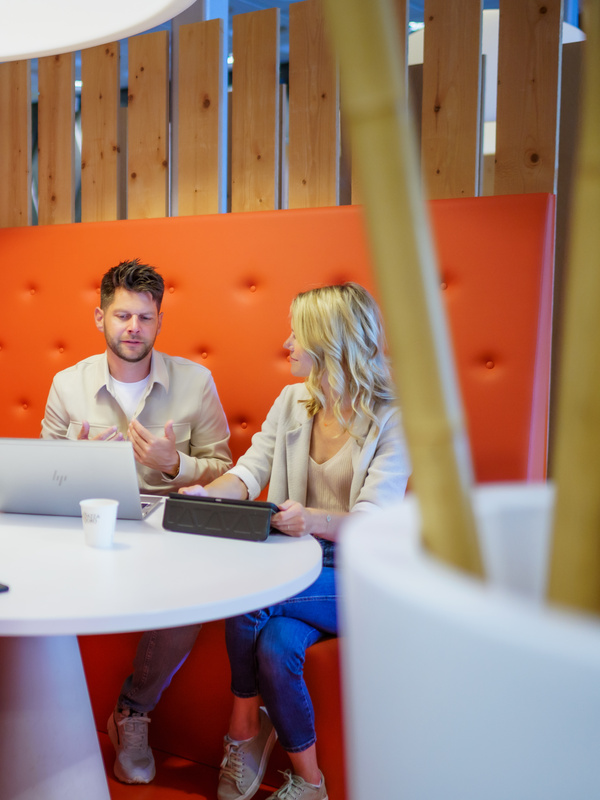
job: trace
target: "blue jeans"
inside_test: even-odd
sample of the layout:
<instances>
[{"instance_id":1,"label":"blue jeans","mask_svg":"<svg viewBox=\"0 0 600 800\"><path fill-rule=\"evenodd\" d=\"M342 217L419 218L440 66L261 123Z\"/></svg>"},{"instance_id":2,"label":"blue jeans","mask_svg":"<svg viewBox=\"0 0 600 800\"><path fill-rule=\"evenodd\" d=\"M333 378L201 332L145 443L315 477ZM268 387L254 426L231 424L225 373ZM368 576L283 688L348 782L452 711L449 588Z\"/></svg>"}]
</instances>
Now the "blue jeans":
<instances>
[{"instance_id":1,"label":"blue jeans","mask_svg":"<svg viewBox=\"0 0 600 800\"><path fill-rule=\"evenodd\" d=\"M302 752L316 742L313 707L303 676L303 671L306 649L321 639L337 634L337 619L335 573L334 567L323 567L321 574L310 587L290 599L261 610L226 620L226 641L232 675L232 691L237 697L246 698L261 695L283 748L289 752Z\"/></svg>"},{"instance_id":2,"label":"blue jeans","mask_svg":"<svg viewBox=\"0 0 600 800\"><path fill-rule=\"evenodd\" d=\"M173 676L187 658L196 640L201 624L144 632L139 642L133 666L133 673L127 677L123 684L117 704L119 709L129 708L137 712L146 713L152 710L158 702L162 693L169 685Z\"/></svg>"}]
</instances>

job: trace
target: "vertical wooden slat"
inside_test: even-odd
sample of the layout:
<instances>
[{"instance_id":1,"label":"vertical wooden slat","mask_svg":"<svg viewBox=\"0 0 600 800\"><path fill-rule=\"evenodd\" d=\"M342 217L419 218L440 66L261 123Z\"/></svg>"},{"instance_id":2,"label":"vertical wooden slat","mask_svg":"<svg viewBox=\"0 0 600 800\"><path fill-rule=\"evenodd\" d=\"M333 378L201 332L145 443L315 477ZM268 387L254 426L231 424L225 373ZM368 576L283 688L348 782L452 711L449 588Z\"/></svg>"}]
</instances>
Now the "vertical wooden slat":
<instances>
[{"instance_id":1,"label":"vertical wooden slat","mask_svg":"<svg viewBox=\"0 0 600 800\"><path fill-rule=\"evenodd\" d=\"M74 84L74 53L44 57L38 60L38 85L39 89L38 112L38 224L70 223L74 221L75 193L74 146L74 105L75 101Z\"/></svg>"},{"instance_id":2,"label":"vertical wooden slat","mask_svg":"<svg viewBox=\"0 0 600 800\"><path fill-rule=\"evenodd\" d=\"M562 38L562 25L561 0L501 0L500 9L496 148L495 194L535 192L554 192L556 175L560 51Z\"/></svg>"},{"instance_id":3,"label":"vertical wooden slat","mask_svg":"<svg viewBox=\"0 0 600 800\"><path fill-rule=\"evenodd\" d=\"M178 161L178 215L218 213L220 209L220 177L224 155L221 146L221 137L224 115L221 99L224 45L224 27L221 18L182 26L179 31L179 112Z\"/></svg>"},{"instance_id":4,"label":"vertical wooden slat","mask_svg":"<svg viewBox=\"0 0 600 800\"><path fill-rule=\"evenodd\" d=\"M425 0L424 64L423 70L422 143L422 171L429 198L445 198L474 196L478 193L480 154L481 50L482 0Z\"/></svg>"},{"instance_id":5,"label":"vertical wooden slat","mask_svg":"<svg viewBox=\"0 0 600 800\"><path fill-rule=\"evenodd\" d=\"M271 210L278 208L277 200L279 181L278 171L279 159L278 151L279 97L279 9L275 8L233 16L232 132L231 179L231 207L233 212L242 211Z\"/></svg>"},{"instance_id":6,"label":"vertical wooden slat","mask_svg":"<svg viewBox=\"0 0 600 800\"><path fill-rule=\"evenodd\" d=\"M0 64L0 188L0 227L25 226L31 224L31 108L30 61L16 61Z\"/></svg>"},{"instance_id":7,"label":"vertical wooden slat","mask_svg":"<svg viewBox=\"0 0 600 800\"><path fill-rule=\"evenodd\" d=\"M128 218L146 218L168 216L168 111L169 107L168 88L169 73L168 64L168 31L160 31L132 37L128 40L129 53L128 126Z\"/></svg>"},{"instance_id":8,"label":"vertical wooden slat","mask_svg":"<svg viewBox=\"0 0 600 800\"><path fill-rule=\"evenodd\" d=\"M81 93L82 145L81 189L82 201L82 221L110 221L119 218L118 188L120 153L118 124L120 101L120 43L110 43L82 50L82 89Z\"/></svg>"},{"instance_id":9,"label":"vertical wooden slat","mask_svg":"<svg viewBox=\"0 0 600 800\"><path fill-rule=\"evenodd\" d=\"M289 209L338 205L339 200L339 162L340 154L339 89L336 64L326 34L321 0L306 0L289 5L289 79L290 83L289 106Z\"/></svg>"}]
</instances>

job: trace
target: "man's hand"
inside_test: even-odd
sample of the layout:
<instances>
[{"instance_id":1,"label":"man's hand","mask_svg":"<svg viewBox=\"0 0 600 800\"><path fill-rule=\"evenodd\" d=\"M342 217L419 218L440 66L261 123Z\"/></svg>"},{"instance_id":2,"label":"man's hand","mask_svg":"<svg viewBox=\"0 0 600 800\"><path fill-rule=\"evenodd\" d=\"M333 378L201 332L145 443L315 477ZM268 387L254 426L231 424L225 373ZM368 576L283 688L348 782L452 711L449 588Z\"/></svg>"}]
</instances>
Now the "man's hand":
<instances>
[{"instance_id":1,"label":"man's hand","mask_svg":"<svg viewBox=\"0 0 600 800\"><path fill-rule=\"evenodd\" d=\"M208 491L206 490L204 486L198 484L186 487L180 488L178 493L196 496L208 497L209 495Z\"/></svg>"},{"instance_id":2,"label":"man's hand","mask_svg":"<svg viewBox=\"0 0 600 800\"><path fill-rule=\"evenodd\" d=\"M123 435L117 431L117 426L112 426L102 431L90 440L103 440L122 441L124 440ZM88 421L82 421L81 429L77 440L88 440L90 439L89 434L90 425Z\"/></svg>"},{"instance_id":3,"label":"man's hand","mask_svg":"<svg viewBox=\"0 0 600 800\"><path fill-rule=\"evenodd\" d=\"M299 537L309 532L309 520L310 512L301 504L295 501L287 500L279 506L280 511L271 517L271 523L273 527L288 535Z\"/></svg>"},{"instance_id":4,"label":"man's hand","mask_svg":"<svg viewBox=\"0 0 600 800\"><path fill-rule=\"evenodd\" d=\"M173 420L169 420L165 425L163 437L156 437L135 419L130 422L128 430L128 438L132 443L136 460L143 465L174 477L178 474L180 461L179 453L176 448L176 439L173 429Z\"/></svg>"}]
</instances>

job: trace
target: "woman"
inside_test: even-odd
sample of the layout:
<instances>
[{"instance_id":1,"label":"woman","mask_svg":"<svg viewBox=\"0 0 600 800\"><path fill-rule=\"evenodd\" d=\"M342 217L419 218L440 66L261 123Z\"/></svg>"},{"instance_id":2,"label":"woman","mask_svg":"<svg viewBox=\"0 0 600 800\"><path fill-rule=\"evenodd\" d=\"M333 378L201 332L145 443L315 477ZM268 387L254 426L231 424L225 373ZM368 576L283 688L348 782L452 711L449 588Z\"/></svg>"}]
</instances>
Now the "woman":
<instances>
[{"instance_id":1,"label":"woman","mask_svg":"<svg viewBox=\"0 0 600 800\"><path fill-rule=\"evenodd\" d=\"M323 548L323 570L313 585L291 599L262 610L226 620L226 641L232 673L233 707L219 779L218 800L248 800L258 790L276 737L290 756L293 771L286 771L286 782L268 800L327 800L325 781L317 763L313 707L302 675L306 648L323 638L337 634L334 556L336 542L347 514L385 505L404 495L409 471L388 365L384 353L380 313L370 294L356 283L314 289L298 295L291 305L292 332L286 342L292 374L306 381L285 387L268 414L260 432L253 437L251 447L233 469L204 487L194 486L181 492L231 498L255 498L269 484L268 499L278 505L280 511L272 517L272 526L291 536L314 535Z\"/></svg>"}]
</instances>

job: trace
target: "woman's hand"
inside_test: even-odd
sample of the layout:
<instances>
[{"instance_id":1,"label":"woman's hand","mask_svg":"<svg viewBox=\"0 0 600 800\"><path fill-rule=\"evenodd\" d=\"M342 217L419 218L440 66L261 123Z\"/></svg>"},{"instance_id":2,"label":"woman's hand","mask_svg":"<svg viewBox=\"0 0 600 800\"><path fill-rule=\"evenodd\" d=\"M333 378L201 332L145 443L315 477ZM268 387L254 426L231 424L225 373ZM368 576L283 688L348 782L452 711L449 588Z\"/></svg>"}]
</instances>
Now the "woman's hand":
<instances>
[{"instance_id":1,"label":"woman's hand","mask_svg":"<svg viewBox=\"0 0 600 800\"><path fill-rule=\"evenodd\" d=\"M271 517L271 522L272 526L287 535L299 537L310 532L310 512L301 504L295 501L287 500L279 506L280 511Z\"/></svg>"},{"instance_id":2,"label":"woman's hand","mask_svg":"<svg viewBox=\"0 0 600 800\"><path fill-rule=\"evenodd\" d=\"M342 523L348 516L348 512L330 512L324 509L308 508L297 502L288 499L279 506L280 511L272 516L271 521L272 526L285 534L298 537L308 533L333 541L336 540Z\"/></svg>"}]
</instances>

